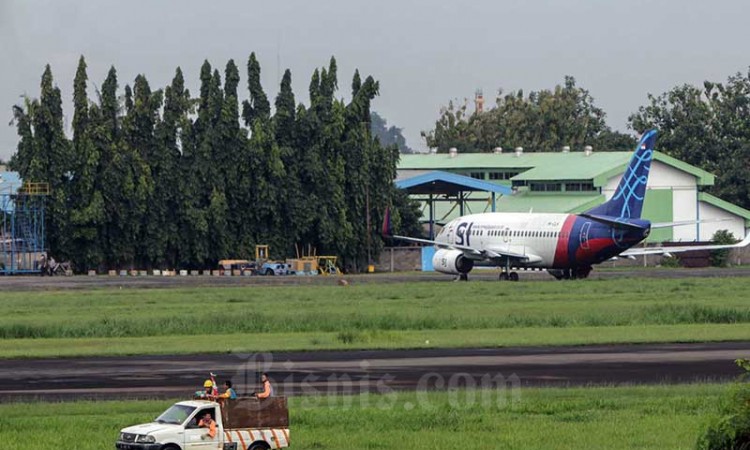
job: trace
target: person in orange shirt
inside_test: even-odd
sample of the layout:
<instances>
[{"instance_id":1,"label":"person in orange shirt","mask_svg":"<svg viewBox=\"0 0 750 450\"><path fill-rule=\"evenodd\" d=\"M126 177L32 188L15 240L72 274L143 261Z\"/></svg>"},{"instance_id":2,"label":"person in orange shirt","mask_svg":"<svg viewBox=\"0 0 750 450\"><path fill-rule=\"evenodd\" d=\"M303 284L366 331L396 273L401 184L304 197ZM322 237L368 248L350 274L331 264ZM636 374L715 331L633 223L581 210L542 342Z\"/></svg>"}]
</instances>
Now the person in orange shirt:
<instances>
[{"instance_id":1,"label":"person in orange shirt","mask_svg":"<svg viewBox=\"0 0 750 450\"><path fill-rule=\"evenodd\" d=\"M198 426L201 428L208 428L208 432L202 436L202 439L208 439L206 438L215 439L217 431L217 427L216 423L211 416L210 412L206 412L201 420L199 421Z\"/></svg>"},{"instance_id":2,"label":"person in orange shirt","mask_svg":"<svg viewBox=\"0 0 750 450\"><path fill-rule=\"evenodd\" d=\"M259 393L255 393L252 395L259 399L263 399L268 398L274 396L274 392L268 377L267 373L262 373L261 380L263 384L263 391Z\"/></svg>"}]
</instances>

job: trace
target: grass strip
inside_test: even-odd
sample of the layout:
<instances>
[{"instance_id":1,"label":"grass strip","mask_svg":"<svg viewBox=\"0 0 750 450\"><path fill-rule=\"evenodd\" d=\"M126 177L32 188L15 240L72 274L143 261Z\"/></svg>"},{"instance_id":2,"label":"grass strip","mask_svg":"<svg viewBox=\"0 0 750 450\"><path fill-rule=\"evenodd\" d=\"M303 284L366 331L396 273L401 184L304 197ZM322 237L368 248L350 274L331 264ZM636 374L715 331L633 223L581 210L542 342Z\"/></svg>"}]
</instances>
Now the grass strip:
<instances>
[{"instance_id":1,"label":"grass strip","mask_svg":"<svg viewBox=\"0 0 750 450\"><path fill-rule=\"evenodd\" d=\"M499 449L535 449L544 448L567 449L691 449L709 417L716 413L720 397L727 391L728 385L699 384L694 385L557 389L522 389L518 391L460 391L421 393L410 392L378 396L290 398L291 434L293 448L305 450L367 448L451 449L456 448ZM171 403L163 401L134 402L25 403L0 405L0 439L4 450L76 448L82 450L112 448L120 428L151 420Z\"/></svg>"},{"instance_id":2,"label":"grass strip","mask_svg":"<svg viewBox=\"0 0 750 450\"><path fill-rule=\"evenodd\" d=\"M204 335L104 338L0 339L0 358L26 358L185 354L249 352L379 349L454 348L529 346L545 346L646 343L745 341L750 339L750 330L742 324L690 324L686 325L651 325L629 326L455 330L368 331L352 330L341 332L212 334Z\"/></svg>"}]
</instances>

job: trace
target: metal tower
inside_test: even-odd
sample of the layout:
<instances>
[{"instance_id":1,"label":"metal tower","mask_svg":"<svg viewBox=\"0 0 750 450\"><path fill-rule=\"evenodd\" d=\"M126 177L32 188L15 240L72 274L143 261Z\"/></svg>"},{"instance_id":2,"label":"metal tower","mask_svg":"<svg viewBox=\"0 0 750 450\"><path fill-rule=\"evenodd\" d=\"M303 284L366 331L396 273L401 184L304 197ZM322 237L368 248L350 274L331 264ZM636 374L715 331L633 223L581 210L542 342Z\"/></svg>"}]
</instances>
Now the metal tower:
<instances>
[{"instance_id":1,"label":"metal tower","mask_svg":"<svg viewBox=\"0 0 750 450\"><path fill-rule=\"evenodd\" d=\"M37 273L41 272L40 261L46 254L47 250L45 240L45 201L49 193L49 185L45 183L21 183L18 175L12 172L2 172L0 176L0 275L7 275L31 273Z\"/></svg>"}]
</instances>

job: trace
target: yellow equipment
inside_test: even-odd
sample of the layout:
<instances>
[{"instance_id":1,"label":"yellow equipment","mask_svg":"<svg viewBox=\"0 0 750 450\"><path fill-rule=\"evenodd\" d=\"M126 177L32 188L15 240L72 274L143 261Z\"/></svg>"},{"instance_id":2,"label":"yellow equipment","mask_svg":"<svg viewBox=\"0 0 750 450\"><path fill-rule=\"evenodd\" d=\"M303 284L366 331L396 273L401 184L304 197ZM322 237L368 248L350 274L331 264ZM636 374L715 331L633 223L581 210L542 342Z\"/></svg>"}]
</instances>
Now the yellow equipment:
<instances>
[{"instance_id":1,"label":"yellow equipment","mask_svg":"<svg viewBox=\"0 0 750 450\"><path fill-rule=\"evenodd\" d=\"M213 382L209 379L207 379L204 383L204 388L208 388L213 387Z\"/></svg>"},{"instance_id":2,"label":"yellow equipment","mask_svg":"<svg viewBox=\"0 0 750 450\"><path fill-rule=\"evenodd\" d=\"M269 246L267 245L256 245L255 248L255 258L256 262L261 262L269 259Z\"/></svg>"},{"instance_id":3,"label":"yellow equipment","mask_svg":"<svg viewBox=\"0 0 750 450\"><path fill-rule=\"evenodd\" d=\"M337 260L337 256L318 256L318 266L320 274L325 276L330 275L341 275L342 273L336 264Z\"/></svg>"}]
</instances>

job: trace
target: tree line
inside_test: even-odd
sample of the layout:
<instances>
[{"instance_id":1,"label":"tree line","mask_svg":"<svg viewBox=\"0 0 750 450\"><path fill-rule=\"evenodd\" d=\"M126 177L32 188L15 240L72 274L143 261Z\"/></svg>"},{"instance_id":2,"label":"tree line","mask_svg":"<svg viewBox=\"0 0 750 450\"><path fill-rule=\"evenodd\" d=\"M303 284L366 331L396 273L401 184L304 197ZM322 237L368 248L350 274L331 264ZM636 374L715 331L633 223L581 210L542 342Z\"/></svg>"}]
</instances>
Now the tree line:
<instances>
[{"instance_id":1,"label":"tree line","mask_svg":"<svg viewBox=\"0 0 750 450\"><path fill-rule=\"evenodd\" d=\"M386 208L393 205L393 221L412 231L418 226L419 210L393 185L398 159L398 148L381 144L371 133L371 102L379 94L379 83L368 75L364 80L356 70L352 78L350 100L337 99L338 71L335 58L312 74L309 86L309 106L296 102L290 70L285 71L273 107L260 82L261 67L254 53L249 56L246 66L248 98L239 102L240 71L233 60L228 61L222 74L206 60L200 69L200 90L196 98L190 94L179 66L170 85L153 91L144 75L139 75L120 92L116 68L112 67L93 100L88 97L87 65L81 56L74 80L72 137L65 134L61 95L48 64L42 76L40 96L12 108L20 142L10 164L26 181L50 183L46 220L47 243L54 257L71 260L77 270L129 268L207 268L226 258L251 258L256 244L269 244L274 257L294 256L297 248L315 248L320 253L339 255L346 269L359 270L384 247L378 229Z\"/></svg>"},{"instance_id":2,"label":"tree line","mask_svg":"<svg viewBox=\"0 0 750 450\"><path fill-rule=\"evenodd\" d=\"M452 146L463 152L490 152L498 146L510 149L522 145L525 151L555 152L567 145L576 150L590 144L598 151L631 151L636 142L634 137L614 131L606 124L606 113L594 104L594 100L588 91L576 85L575 78L567 76L563 83L550 90L535 91L525 95L521 89L508 94L498 93L494 107L479 113L470 110L466 100L462 103L450 102L441 112L433 130L421 133L430 147L446 153ZM747 175L750 164L750 73L731 75L725 83L706 81L703 86L680 85L661 95L647 95L648 103L629 116L628 127L638 133L654 127L659 130L657 150L715 174L717 183L707 191L730 202L750 210L750 179Z\"/></svg>"}]
</instances>

